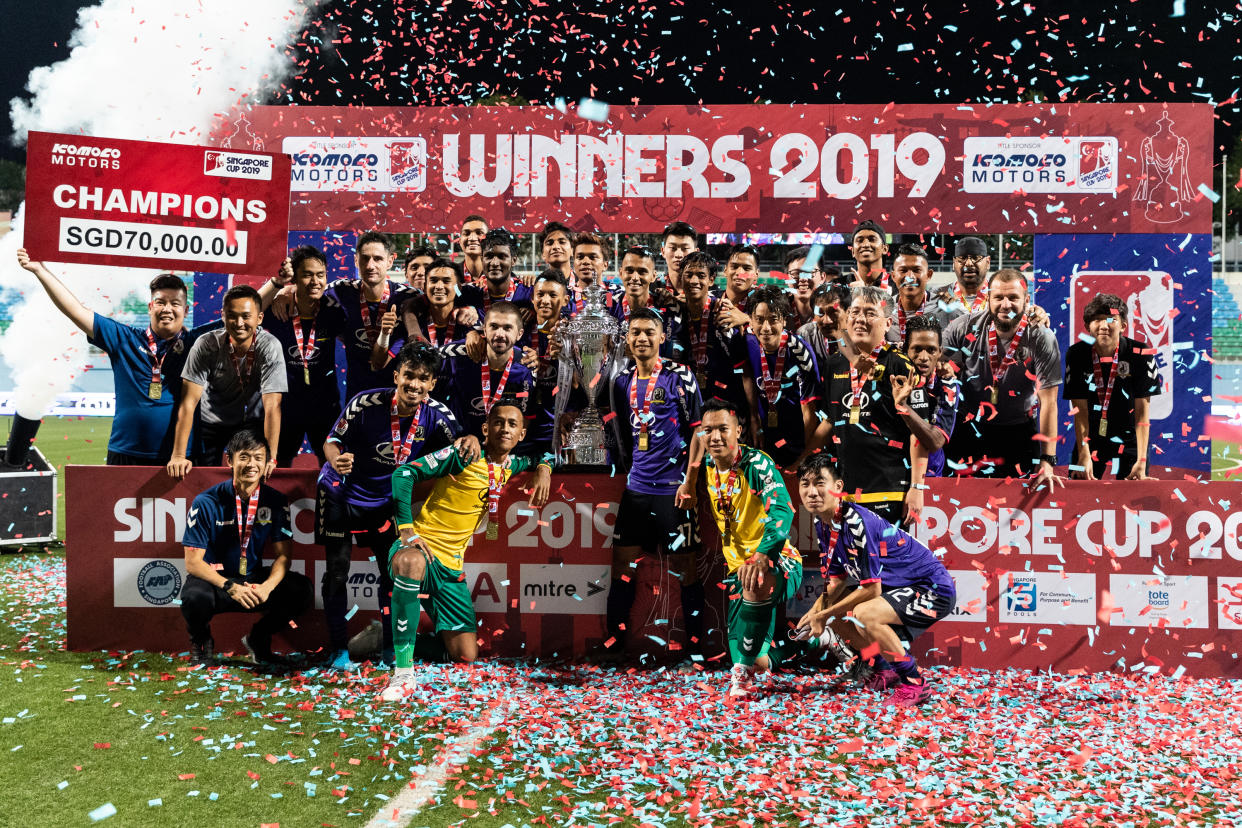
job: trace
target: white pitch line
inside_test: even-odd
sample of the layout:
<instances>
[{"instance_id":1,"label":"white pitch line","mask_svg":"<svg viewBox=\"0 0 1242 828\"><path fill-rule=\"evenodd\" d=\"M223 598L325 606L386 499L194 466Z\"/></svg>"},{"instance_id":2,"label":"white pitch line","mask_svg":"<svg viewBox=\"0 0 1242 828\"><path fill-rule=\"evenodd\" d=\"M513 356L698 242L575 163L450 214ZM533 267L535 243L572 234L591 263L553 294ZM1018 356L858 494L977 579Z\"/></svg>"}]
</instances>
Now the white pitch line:
<instances>
[{"instance_id":1,"label":"white pitch line","mask_svg":"<svg viewBox=\"0 0 1242 828\"><path fill-rule=\"evenodd\" d=\"M490 710L473 728L461 735L450 750L414 784L405 786L395 798L386 803L367 824L365 828L405 828L423 807L430 802L452 773L465 763L473 752L493 731Z\"/></svg>"}]
</instances>

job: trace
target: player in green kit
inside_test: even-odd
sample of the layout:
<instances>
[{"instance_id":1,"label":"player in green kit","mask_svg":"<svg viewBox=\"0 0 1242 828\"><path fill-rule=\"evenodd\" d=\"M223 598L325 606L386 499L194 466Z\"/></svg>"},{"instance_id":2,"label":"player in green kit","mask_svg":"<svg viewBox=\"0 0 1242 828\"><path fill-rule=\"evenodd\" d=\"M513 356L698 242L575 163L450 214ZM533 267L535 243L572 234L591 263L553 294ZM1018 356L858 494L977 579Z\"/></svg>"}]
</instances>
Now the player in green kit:
<instances>
[{"instance_id":1,"label":"player in green kit","mask_svg":"<svg viewBox=\"0 0 1242 828\"><path fill-rule=\"evenodd\" d=\"M483 454L475 459L452 446L401 466L392 474L396 523L400 536L390 550L389 566L393 578L392 615L395 651L394 675L380 696L383 701L399 701L411 692L414 680L413 667L421 597L434 624L434 635L419 643L421 652L433 658L446 654L454 661L472 663L478 656L476 615L463 571L464 553L482 520L486 520L488 540L497 539L500 498L510 477L537 464L534 458L510 455L525 434L524 415L516 400L506 397L494 403L483 425ZM545 505L550 489L551 465L539 461L529 501L533 509ZM412 516L411 495L416 482L438 479L417 518Z\"/></svg>"},{"instance_id":2,"label":"player in green kit","mask_svg":"<svg viewBox=\"0 0 1242 828\"><path fill-rule=\"evenodd\" d=\"M785 631L776 631L776 608L793 597L802 581L801 555L788 540L793 530L793 508L779 469L770 456L755 448L739 444L741 429L735 405L716 397L703 406L698 450L706 449L707 487L727 567L729 648L733 663L729 696L742 699L753 694L755 672L769 670L779 659L779 648L771 645L776 634L783 640ZM693 451L685 482L678 491L680 501L690 509L697 484L698 468Z\"/></svg>"}]
</instances>

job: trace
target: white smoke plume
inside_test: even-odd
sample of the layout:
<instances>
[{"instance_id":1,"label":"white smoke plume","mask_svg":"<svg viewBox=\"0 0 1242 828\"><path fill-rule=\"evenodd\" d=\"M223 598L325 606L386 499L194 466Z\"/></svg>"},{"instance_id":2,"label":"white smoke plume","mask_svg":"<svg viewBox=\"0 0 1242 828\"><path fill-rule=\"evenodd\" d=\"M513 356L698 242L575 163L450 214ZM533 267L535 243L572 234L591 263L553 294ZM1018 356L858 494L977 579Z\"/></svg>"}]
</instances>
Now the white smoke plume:
<instances>
[{"instance_id":1,"label":"white smoke plume","mask_svg":"<svg viewBox=\"0 0 1242 828\"><path fill-rule=\"evenodd\" d=\"M27 85L31 100L14 99L9 106L18 142L31 130L204 145L217 121L280 81L283 68L292 64L285 56L286 45L314 3L272 0L105 0L80 12L67 60L32 71ZM33 276L16 266L16 251L21 245L21 221L15 221L13 231L0 239L0 286L20 289L25 300L0 342L0 353L14 374L19 415L40 418L57 394L66 391L86 364L87 346L82 335L54 308ZM159 271L47 263L49 268L92 310L106 314L133 290L144 296L148 282Z\"/></svg>"}]
</instances>

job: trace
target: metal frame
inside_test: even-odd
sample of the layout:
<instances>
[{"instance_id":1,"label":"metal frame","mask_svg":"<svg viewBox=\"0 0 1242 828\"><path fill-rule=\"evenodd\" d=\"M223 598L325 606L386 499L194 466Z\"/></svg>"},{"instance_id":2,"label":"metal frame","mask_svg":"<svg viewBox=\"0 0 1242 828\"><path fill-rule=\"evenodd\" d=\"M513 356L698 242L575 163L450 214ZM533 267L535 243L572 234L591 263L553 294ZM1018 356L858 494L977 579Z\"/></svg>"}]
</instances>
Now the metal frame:
<instances>
[{"instance_id":1,"label":"metal frame","mask_svg":"<svg viewBox=\"0 0 1242 828\"><path fill-rule=\"evenodd\" d=\"M29 450L34 453L44 465L49 467L49 471L26 471L3 474L4 477L52 477L52 499L51 503L52 531L51 536L35 537L15 539L0 539L0 547L9 546L22 546L44 542L58 542L57 508L58 474L55 468L48 462L37 446L32 445Z\"/></svg>"}]
</instances>

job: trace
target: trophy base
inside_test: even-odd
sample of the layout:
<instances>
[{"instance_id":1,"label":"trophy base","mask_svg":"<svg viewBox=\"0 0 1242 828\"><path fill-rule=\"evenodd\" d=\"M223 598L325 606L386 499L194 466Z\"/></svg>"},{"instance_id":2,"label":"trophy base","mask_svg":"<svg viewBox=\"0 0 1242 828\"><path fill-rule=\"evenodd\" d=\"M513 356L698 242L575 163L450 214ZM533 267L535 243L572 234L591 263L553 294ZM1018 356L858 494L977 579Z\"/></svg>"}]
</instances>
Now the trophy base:
<instances>
[{"instance_id":1,"label":"trophy base","mask_svg":"<svg viewBox=\"0 0 1242 828\"><path fill-rule=\"evenodd\" d=\"M569 447L564 450L567 464L571 466L592 466L607 467L609 463L607 450L602 447L596 446L580 446L578 447Z\"/></svg>"}]
</instances>

